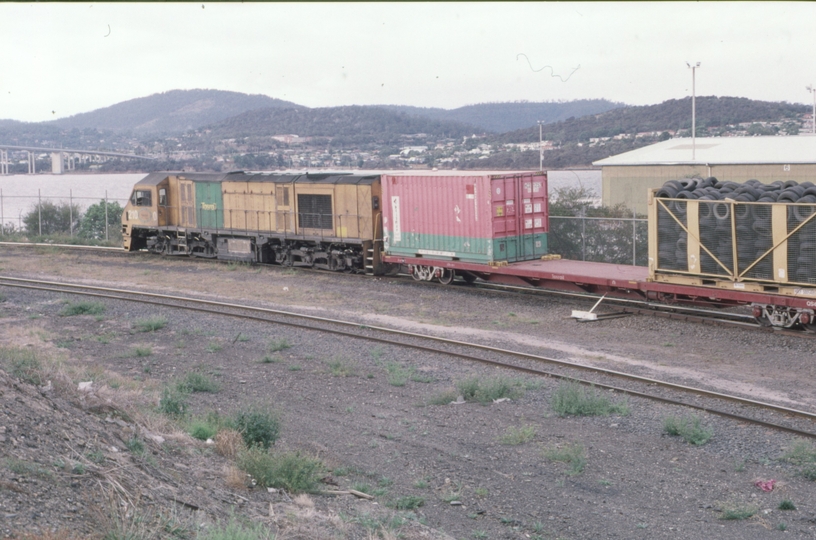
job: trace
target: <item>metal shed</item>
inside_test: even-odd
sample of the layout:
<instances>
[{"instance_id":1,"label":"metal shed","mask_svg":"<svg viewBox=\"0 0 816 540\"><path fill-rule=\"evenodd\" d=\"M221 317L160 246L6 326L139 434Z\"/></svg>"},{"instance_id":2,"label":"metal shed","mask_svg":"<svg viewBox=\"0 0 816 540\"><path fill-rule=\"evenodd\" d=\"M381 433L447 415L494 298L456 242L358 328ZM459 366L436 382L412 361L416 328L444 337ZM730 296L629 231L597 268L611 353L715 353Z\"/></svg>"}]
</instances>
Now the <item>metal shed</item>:
<instances>
[{"instance_id":1,"label":"metal shed","mask_svg":"<svg viewBox=\"0 0 816 540\"><path fill-rule=\"evenodd\" d=\"M750 179L756 179L766 183L791 180L799 182L816 179L816 136L795 136L749 137L722 137L698 138L693 146L691 138L672 139L597 161L593 165L602 167L602 200L604 205L614 205L622 203L640 213L646 214L648 189L659 187L668 180L693 177L703 178L713 176L722 181L743 182Z\"/></svg>"}]
</instances>

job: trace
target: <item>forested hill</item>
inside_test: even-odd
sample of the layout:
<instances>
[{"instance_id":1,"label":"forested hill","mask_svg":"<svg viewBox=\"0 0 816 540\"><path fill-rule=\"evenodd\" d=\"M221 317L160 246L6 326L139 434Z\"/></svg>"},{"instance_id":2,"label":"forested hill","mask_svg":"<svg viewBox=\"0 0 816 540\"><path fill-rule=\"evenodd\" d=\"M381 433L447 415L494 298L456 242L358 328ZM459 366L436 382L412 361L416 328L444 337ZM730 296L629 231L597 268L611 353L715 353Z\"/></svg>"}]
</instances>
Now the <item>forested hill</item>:
<instances>
[{"instance_id":1,"label":"forested hill","mask_svg":"<svg viewBox=\"0 0 816 540\"><path fill-rule=\"evenodd\" d=\"M393 105L384 105L379 107L416 116L445 121L454 121L474 125L485 131L500 133L536 126L538 121L551 123L570 118L597 114L626 105L602 99L586 99L564 102L525 102L485 103L464 106L455 109L427 108Z\"/></svg>"},{"instance_id":2,"label":"forested hill","mask_svg":"<svg viewBox=\"0 0 816 540\"><path fill-rule=\"evenodd\" d=\"M611 137L621 134L635 134L641 132L690 130L691 126L691 97L669 101L655 105L643 106L628 106L589 116L572 118L543 126L543 133L546 140L559 141L563 143L587 141L591 138ZM751 100L747 98L705 96L696 98L696 124L698 136L717 135L722 128L748 122L771 122L798 121L798 116L808 111L809 107L805 105ZM497 142L508 143L538 141L538 126L506 133L496 138Z\"/></svg>"},{"instance_id":3,"label":"forested hill","mask_svg":"<svg viewBox=\"0 0 816 540\"><path fill-rule=\"evenodd\" d=\"M195 90L175 90L134 99L96 110L45 123L64 129L85 128L123 132L130 131L139 134L179 133L217 122L253 109L280 107L287 108L297 108L301 106L294 103L273 98L263 95L252 95L227 91L199 89Z\"/></svg>"},{"instance_id":4,"label":"forested hill","mask_svg":"<svg viewBox=\"0 0 816 540\"><path fill-rule=\"evenodd\" d=\"M337 145L348 144L389 143L399 141L401 136L421 133L434 137L460 137L480 131L476 127L456 122L434 120L369 106L344 106L344 107L284 109L273 108L253 111L236 116L207 127L211 137L218 139L285 134L296 134L302 137L323 137L332 138L332 143Z\"/></svg>"}]
</instances>

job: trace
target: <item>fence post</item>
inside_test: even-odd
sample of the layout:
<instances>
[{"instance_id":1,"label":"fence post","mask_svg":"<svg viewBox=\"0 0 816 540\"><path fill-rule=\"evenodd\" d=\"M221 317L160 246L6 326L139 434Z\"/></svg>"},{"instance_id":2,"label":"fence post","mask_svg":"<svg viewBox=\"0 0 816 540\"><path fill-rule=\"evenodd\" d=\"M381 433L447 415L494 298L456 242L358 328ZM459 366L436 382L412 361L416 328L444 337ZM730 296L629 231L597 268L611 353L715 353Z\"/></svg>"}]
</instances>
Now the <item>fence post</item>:
<instances>
[{"instance_id":1,"label":"fence post","mask_svg":"<svg viewBox=\"0 0 816 540\"><path fill-rule=\"evenodd\" d=\"M581 216L582 222L581 220L582 226L582 260L586 261L585 238L585 226L586 218L584 209L582 208Z\"/></svg>"},{"instance_id":2,"label":"fence post","mask_svg":"<svg viewBox=\"0 0 816 540\"><path fill-rule=\"evenodd\" d=\"M41 209L42 211L41 196L41 191L42 190L38 189L38 220L39 236L42 236L42 215Z\"/></svg>"},{"instance_id":3,"label":"fence post","mask_svg":"<svg viewBox=\"0 0 816 540\"><path fill-rule=\"evenodd\" d=\"M105 190L105 237L106 243L109 239L108 232L108 197L107 190Z\"/></svg>"},{"instance_id":4,"label":"fence post","mask_svg":"<svg viewBox=\"0 0 816 540\"><path fill-rule=\"evenodd\" d=\"M633 207L633 214L632 229L633 235L632 239L633 245L633 261L632 265L636 267L636 243L637 239L636 232L636 211Z\"/></svg>"},{"instance_id":5,"label":"fence post","mask_svg":"<svg viewBox=\"0 0 816 540\"><path fill-rule=\"evenodd\" d=\"M72 194L72 190L69 190L69 218L70 220L69 225L70 237L73 237L73 213Z\"/></svg>"}]
</instances>

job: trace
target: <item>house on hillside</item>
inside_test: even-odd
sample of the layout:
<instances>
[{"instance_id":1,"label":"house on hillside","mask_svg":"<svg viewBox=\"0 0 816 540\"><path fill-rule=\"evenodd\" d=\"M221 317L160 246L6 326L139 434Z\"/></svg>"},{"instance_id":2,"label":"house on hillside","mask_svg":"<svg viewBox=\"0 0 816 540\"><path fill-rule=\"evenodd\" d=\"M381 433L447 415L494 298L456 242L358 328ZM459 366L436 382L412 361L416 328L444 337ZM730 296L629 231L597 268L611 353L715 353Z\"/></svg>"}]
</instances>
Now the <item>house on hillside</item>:
<instances>
[{"instance_id":1,"label":"house on hillside","mask_svg":"<svg viewBox=\"0 0 816 540\"><path fill-rule=\"evenodd\" d=\"M695 177L703 178L712 176L722 181L743 182L750 179L757 179L765 183L792 180L799 182L807 180L816 183L816 136L794 136L740 137L716 137L698 138L693 146L691 138L671 139L594 162L602 171L602 200L604 205L614 205L622 203L640 213L646 213L647 195L648 189L661 187L667 180Z\"/></svg>"}]
</instances>

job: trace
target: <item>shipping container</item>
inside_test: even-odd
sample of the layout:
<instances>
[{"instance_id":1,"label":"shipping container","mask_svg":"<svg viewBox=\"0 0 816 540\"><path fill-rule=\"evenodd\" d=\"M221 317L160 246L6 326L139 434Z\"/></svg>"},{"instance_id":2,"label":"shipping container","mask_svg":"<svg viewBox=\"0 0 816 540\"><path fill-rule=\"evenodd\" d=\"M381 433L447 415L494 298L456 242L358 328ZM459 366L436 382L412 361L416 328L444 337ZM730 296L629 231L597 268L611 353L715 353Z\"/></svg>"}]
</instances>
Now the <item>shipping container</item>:
<instances>
[{"instance_id":1,"label":"shipping container","mask_svg":"<svg viewBox=\"0 0 816 540\"><path fill-rule=\"evenodd\" d=\"M443 173L395 173L382 175L383 209L383 235L384 251L390 256L421 257L438 260L456 260L488 264L496 264L535 259L547 254L548 208L547 178L544 172L493 173L475 172L447 172Z\"/></svg>"}]
</instances>

